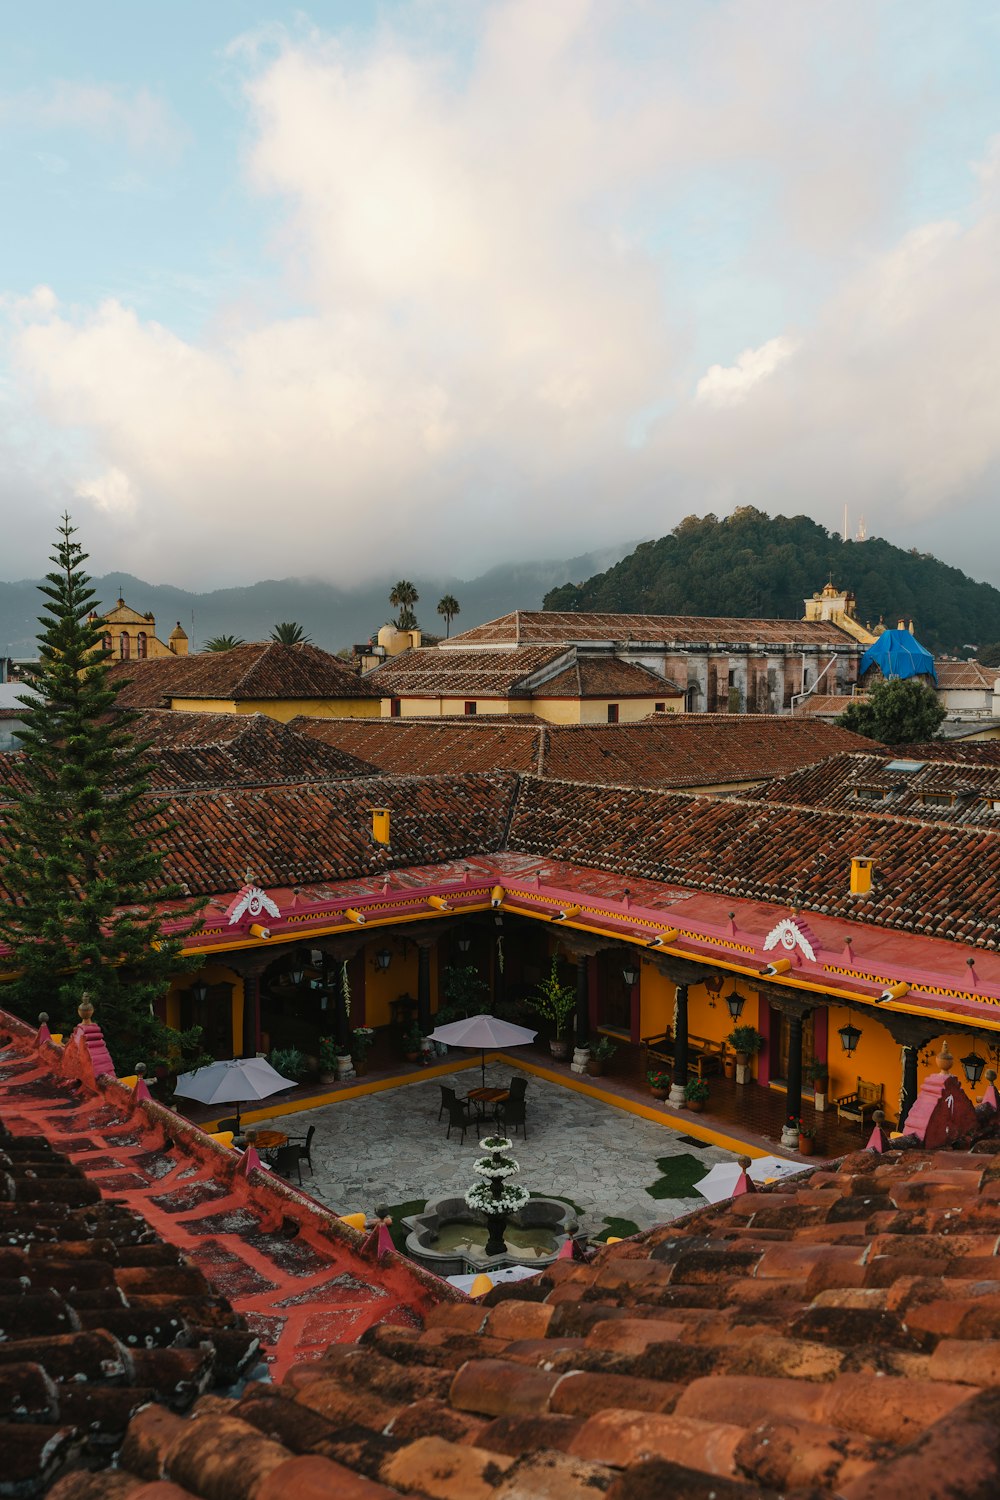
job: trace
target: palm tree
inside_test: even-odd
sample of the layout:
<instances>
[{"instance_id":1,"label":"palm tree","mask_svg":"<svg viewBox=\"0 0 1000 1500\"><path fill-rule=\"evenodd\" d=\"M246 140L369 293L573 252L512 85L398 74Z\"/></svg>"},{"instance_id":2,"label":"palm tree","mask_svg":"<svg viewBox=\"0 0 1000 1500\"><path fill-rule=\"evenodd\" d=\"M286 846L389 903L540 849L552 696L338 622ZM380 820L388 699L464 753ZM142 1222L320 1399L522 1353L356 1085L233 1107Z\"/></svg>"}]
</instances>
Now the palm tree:
<instances>
[{"instance_id":1,"label":"palm tree","mask_svg":"<svg viewBox=\"0 0 1000 1500\"><path fill-rule=\"evenodd\" d=\"M288 645L293 645L302 643L307 644L311 643L310 637L306 633L301 625L296 622L283 622L276 624L271 634L271 640Z\"/></svg>"},{"instance_id":2,"label":"palm tree","mask_svg":"<svg viewBox=\"0 0 1000 1500\"><path fill-rule=\"evenodd\" d=\"M405 631L414 630L417 626L417 620L412 607L419 600L419 595L412 582L401 580L394 585L389 596L389 601L399 612L394 622L398 630Z\"/></svg>"},{"instance_id":3,"label":"palm tree","mask_svg":"<svg viewBox=\"0 0 1000 1500\"><path fill-rule=\"evenodd\" d=\"M205 651L218 652L230 650L245 643L242 637L232 635L220 635L205 641Z\"/></svg>"},{"instance_id":4,"label":"palm tree","mask_svg":"<svg viewBox=\"0 0 1000 1500\"><path fill-rule=\"evenodd\" d=\"M460 604L452 594L445 594L437 605L437 613L446 619L446 636L450 636L450 626L452 619L460 613Z\"/></svg>"}]
</instances>

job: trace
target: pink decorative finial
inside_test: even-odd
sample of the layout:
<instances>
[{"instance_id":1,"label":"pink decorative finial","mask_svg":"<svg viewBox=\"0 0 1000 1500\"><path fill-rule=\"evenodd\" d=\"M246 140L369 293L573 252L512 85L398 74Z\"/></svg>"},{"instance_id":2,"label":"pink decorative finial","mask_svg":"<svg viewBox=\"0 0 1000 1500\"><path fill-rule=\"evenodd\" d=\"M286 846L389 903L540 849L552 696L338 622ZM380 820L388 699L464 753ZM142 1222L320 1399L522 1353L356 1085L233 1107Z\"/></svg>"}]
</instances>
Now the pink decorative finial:
<instances>
[{"instance_id":1,"label":"pink decorative finial","mask_svg":"<svg viewBox=\"0 0 1000 1500\"><path fill-rule=\"evenodd\" d=\"M878 1109L873 1112L872 1118L874 1127L871 1135L867 1143L866 1149L880 1154L890 1149L890 1141L882 1127L885 1116L884 1111Z\"/></svg>"},{"instance_id":2,"label":"pink decorative finial","mask_svg":"<svg viewBox=\"0 0 1000 1500\"><path fill-rule=\"evenodd\" d=\"M733 1197L756 1192L757 1188L749 1175L749 1169L752 1159L745 1155L738 1158L738 1163L741 1168L741 1172L733 1191Z\"/></svg>"}]
</instances>

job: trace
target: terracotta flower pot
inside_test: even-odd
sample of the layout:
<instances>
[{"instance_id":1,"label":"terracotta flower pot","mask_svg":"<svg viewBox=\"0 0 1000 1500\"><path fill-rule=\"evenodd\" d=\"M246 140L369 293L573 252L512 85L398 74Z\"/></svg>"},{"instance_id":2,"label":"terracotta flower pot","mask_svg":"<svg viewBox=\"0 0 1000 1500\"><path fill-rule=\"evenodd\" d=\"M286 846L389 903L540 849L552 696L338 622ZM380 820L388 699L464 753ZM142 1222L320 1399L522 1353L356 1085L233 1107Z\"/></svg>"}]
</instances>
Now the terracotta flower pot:
<instances>
[{"instance_id":1,"label":"terracotta flower pot","mask_svg":"<svg viewBox=\"0 0 1000 1500\"><path fill-rule=\"evenodd\" d=\"M602 1076L605 1071L605 1064L601 1059L590 1058L586 1065L586 1070L589 1075L594 1076Z\"/></svg>"},{"instance_id":2,"label":"terracotta flower pot","mask_svg":"<svg viewBox=\"0 0 1000 1500\"><path fill-rule=\"evenodd\" d=\"M812 1137L800 1135L798 1142L798 1148L801 1155L810 1155L814 1154L815 1142Z\"/></svg>"},{"instance_id":3,"label":"terracotta flower pot","mask_svg":"<svg viewBox=\"0 0 1000 1500\"><path fill-rule=\"evenodd\" d=\"M669 1090L665 1089L652 1088L651 1091L652 1096L657 1099L663 1101L667 1099L668 1097Z\"/></svg>"},{"instance_id":4,"label":"terracotta flower pot","mask_svg":"<svg viewBox=\"0 0 1000 1500\"><path fill-rule=\"evenodd\" d=\"M699 1099L687 1099L686 1104L688 1109L693 1112L703 1112L706 1101Z\"/></svg>"}]
</instances>

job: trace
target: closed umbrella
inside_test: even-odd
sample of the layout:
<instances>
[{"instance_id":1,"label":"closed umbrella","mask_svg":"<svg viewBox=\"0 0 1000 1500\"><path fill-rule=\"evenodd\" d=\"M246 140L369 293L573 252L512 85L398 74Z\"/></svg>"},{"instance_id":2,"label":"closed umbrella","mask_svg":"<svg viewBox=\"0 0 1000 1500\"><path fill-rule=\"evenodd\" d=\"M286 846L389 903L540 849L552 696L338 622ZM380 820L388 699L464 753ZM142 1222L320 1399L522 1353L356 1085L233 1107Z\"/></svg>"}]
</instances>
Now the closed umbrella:
<instances>
[{"instance_id":1,"label":"closed umbrella","mask_svg":"<svg viewBox=\"0 0 1000 1500\"><path fill-rule=\"evenodd\" d=\"M283 1077L265 1059L254 1057L218 1061L179 1076L174 1093L209 1105L224 1104L236 1104L237 1134L240 1128L240 1102L262 1100L284 1089L295 1086L295 1081Z\"/></svg>"},{"instance_id":2,"label":"closed umbrella","mask_svg":"<svg viewBox=\"0 0 1000 1500\"><path fill-rule=\"evenodd\" d=\"M430 1033L431 1040L444 1042L448 1045L480 1049L483 1084L485 1087L485 1050L526 1045L534 1039L538 1032L502 1020L487 1014L481 1014L440 1026Z\"/></svg>"},{"instance_id":3,"label":"closed umbrella","mask_svg":"<svg viewBox=\"0 0 1000 1500\"><path fill-rule=\"evenodd\" d=\"M731 1197L738 1181L742 1170L738 1161L723 1161L713 1166L705 1177L695 1184L695 1191L714 1203ZM800 1163L771 1155L754 1159L748 1170L748 1176L758 1184L796 1174L808 1169Z\"/></svg>"}]
</instances>

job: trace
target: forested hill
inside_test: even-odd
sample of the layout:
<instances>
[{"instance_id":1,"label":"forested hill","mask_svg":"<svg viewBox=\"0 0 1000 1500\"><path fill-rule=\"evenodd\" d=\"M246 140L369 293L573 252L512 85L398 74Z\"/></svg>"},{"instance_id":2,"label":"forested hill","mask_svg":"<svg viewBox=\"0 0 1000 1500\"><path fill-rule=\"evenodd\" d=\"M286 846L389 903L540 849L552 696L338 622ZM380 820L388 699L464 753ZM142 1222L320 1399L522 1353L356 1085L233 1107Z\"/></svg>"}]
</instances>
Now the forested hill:
<instances>
[{"instance_id":1,"label":"forested hill","mask_svg":"<svg viewBox=\"0 0 1000 1500\"><path fill-rule=\"evenodd\" d=\"M770 516L747 506L720 521L713 515L687 518L660 540L643 543L617 564L579 584L567 584L549 591L544 600L545 610L606 611L801 619L805 600L829 581L856 594L858 620L894 626L900 617L913 618L916 636L931 650L968 654L962 647L1000 642L1000 592L927 554L905 550L880 538L846 542L806 516Z\"/></svg>"}]
</instances>

